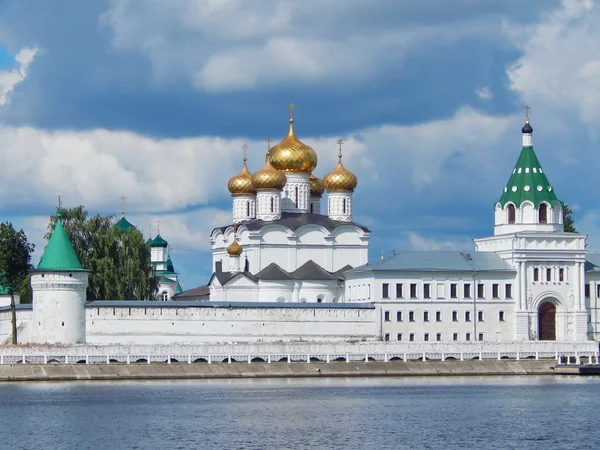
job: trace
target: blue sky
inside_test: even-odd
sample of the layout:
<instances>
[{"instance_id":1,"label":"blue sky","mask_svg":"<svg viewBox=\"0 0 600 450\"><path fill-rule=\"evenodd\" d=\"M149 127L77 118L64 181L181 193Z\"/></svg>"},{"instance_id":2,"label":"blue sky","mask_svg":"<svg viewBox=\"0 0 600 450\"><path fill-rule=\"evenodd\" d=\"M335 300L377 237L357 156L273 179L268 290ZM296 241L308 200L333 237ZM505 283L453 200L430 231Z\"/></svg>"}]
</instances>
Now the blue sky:
<instances>
[{"instance_id":1,"label":"blue sky","mask_svg":"<svg viewBox=\"0 0 600 450\"><path fill-rule=\"evenodd\" d=\"M209 231L230 221L230 202L226 181L240 169L242 143L248 143L250 170L261 169L267 136L279 140L286 134L289 102L296 103L296 133L319 153L318 177L334 168L337 138L345 139L345 165L360 178L355 197L355 220L372 228L371 258L397 249L471 249L472 238L493 233L493 209L519 153L525 102L530 104L536 151L560 199L572 206L579 231L589 234L588 248L600 249L600 219L595 180L599 164L600 80L600 5L591 0L488 0L430 0L427 4L406 0L262 0L147 0L61 1L61 9L44 0L0 1L0 163L4 169L0 182L0 216L25 229L40 251L44 245L42 235L59 193L67 206L85 205L91 213L120 213L120 195L127 195L128 218L146 233L149 225L161 221L161 234L170 242L184 289L206 283L210 272Z\"/></svg>"}]
</instances>

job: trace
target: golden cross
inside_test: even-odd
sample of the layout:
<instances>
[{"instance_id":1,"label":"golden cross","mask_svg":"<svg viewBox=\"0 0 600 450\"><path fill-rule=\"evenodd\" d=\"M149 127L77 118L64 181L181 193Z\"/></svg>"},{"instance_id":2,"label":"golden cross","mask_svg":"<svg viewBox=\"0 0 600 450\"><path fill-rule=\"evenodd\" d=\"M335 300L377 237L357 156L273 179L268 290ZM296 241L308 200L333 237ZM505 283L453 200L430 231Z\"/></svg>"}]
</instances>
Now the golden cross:
<instances>
[{"instance_id":1,"label":"golden cross","mask_svg":"<svg viewBox=\"0 0 600 450\"><path fill-rule=\"evenodd\" d=\"M244 156L243 161L246 162L247 160L247 150L248 146L245 142L242 146L242 147L244 151Z\"/></svg>"},{"instance_id":2,"label":"golden cross","mask_svg":"<svg viewBox=\"0 0 600 450\"><path fill-rule=\"evenodd\" d=\"M341 139L340 139L336 142L339 144L339 148L338 157L341 162L342 154L342 146L344 143L345 142Z\"/></svg>"},{"instance_id":3,"label":"golden cross","mask_svg":"<svg viewBox=\"0 0 600 450\"><path fill-rule=\"evenodd\" d=\"M270 149L272 140L271 138L268 138L266 139L268 150Z\"/></svg>"},{"instance_id":4,"label":"golden cross","mask_svg":"<svg viewBox=\"0 0 600 450\"><path fill-rule=\"evenodd\" d=\"M288 106L290 113L290 118L293 119L293 111L295 108L296 107L294 103L290 103Z\"/></svg>"},{"instance_id":5,"label":"golden cross","mask_svg":"<svg viewBox=\"0 0 600 450\"><path fill-rule=\"evenodd\" d=\"M58 205L59 211L62 207L61 196L62 195L58 194Z\"/></svg>"},{"instance_id":6,"label":"golden cross","mask_svg":"<svg viewBox=\"0 0 600 450\"><path fill-rule=\"evenodd\" d=\"M118 198L121 200L122 212L121 210L122 217L125 217L125 200L127 200L127 196L126 198L123 194L122 196Z\"/></svg>"},{"instance_id":7,"label":"golden cross","mask_svg":"<svg viewBox=\"0 0 600 450\"><path fill-rule=\"evenodd\" d=\"M525 108L526 114L526 119L528 122L529 118L529 110L533 108L529 107L531 106L525 105L524 110Z\"/></svg>"}]
</instances>

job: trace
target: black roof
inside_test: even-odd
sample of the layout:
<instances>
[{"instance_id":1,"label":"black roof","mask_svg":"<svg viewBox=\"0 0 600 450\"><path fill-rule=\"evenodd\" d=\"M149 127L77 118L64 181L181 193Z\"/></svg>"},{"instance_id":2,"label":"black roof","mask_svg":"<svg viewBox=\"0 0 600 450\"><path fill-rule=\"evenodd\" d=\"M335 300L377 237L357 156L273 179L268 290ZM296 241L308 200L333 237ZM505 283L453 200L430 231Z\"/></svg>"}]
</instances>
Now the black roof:
<instances>
[{"instance_id":1,"label":"black roof","mask_svg":"<svg viewBox=\"0 0 600 450\"><path fill-rule=\"evenodd\" d=\"M327 271L313 261L309 259L307 262L290 274L294 279L303 280L337 280L341 278L333 273Z\"/></svg>"},{"instance_id":2,"label":"black roof","mask_svg":"<svg viewBox=\"0 0 600 450\"><path fill-rule=\"evenodd\" d=\"M522 133L526 133L530 134L533 133L533 129L529 122L527 121L523 127L522 129Z\"/></svg>"},{"instance_id":3,"label":"black roof","mask_svg":"<svg viewBox=\"0 0 600 450\"><path fill-rule=\"evenodd\" d=\"M189 297L208 296L210 293L210 289L208 285L204 285L180 293L173 296L172 299L180 299L184 300L185 298Z\"/></svg>"},{"instance_id":4,"label":"black roof","mask_svg":"<svg viewBox=\"0 0 600 450\"><path fill-rule=\"evenodd\" d=\"M258 279L267 280L290 280L294 279L290 274L275 263L271 263L255 275Z\"/></svg>"},{"instance_id":5,"label":"black roof","mask_svg":"<svg viewBox=\"0 0 600 450\"><path fill-rule=\"evenodd\" d=\"M251 231L255 231L259 230L266 225L278 224L286 227L294 231L304 225L313 224L322 226L331 232L336 228L346 225L353 225L366 232L370 232L369 228L353 222L344 222L332 220L326 215L306 213L295 213L283 212L280 220L272 221L264 221L260 219L253 219L239 224L244 225ZM213 231L218 229L223 232L233 225L228 225L221 227L216 227Z\"/></svg>"}]
</instances>

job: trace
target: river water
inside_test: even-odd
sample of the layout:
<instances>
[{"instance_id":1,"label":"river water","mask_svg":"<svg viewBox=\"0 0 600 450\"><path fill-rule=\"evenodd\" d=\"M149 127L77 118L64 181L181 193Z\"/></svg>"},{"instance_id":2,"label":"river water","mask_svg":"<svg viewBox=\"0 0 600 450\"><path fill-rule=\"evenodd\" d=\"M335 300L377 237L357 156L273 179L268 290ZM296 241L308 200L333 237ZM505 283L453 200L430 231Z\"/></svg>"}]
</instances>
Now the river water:
<instances>
[{"instance_id":1,"label":"river water","mask_svg":"<svg viewBox=\"0 0 600 450\"><path fill-rule=\"evenodd\" d=\"M0 383L0 449L361 449L600 449L600 377L508 377L460 377L381 379L326 379L187 381L33 383Z\"/></svg>"}]
</instances>

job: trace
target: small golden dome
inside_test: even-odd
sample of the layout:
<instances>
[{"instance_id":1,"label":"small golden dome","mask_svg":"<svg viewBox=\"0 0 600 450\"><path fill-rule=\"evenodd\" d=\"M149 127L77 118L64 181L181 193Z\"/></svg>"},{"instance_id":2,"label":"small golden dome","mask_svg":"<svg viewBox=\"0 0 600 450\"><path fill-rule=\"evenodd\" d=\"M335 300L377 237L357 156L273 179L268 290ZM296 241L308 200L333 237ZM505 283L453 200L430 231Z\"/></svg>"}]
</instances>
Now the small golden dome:
<instances>
[{"instance_id":1,"label":"small golden dome","mask_svg":"<svg viewBox=\"0 0 600 450\"><path fill-rule=\"evenodd\" d=\"M310 182L310 195L312 196L316 196L321 197L325 191L325 186L322 180L321 180L312 174L311 174L309 178Z\"/></svg>"},{"instance_id":2,"label":"small golden dome","mask_svg":"<svg viewBox=\"0 0 600 450\"><path fill-rule=\"evenodd\" d=\"M228 188L231 194L234 195L255 194L255 190L252 181L252 174L248 171L247 166L247 159L248 158L244 157L243 162L243 166L240 172L229 180L228 184Z\"/></svg>"},{"instance_id":3,"label":"small golden dome","mask_svg":"<svg viewBox=\"0 0 600 450\"><path fill-rule=\"evenodd\" d=\"M356 176L345 168L342 163L342 155L341 146L343 142L341 140L337 142L340 146L338 157L338 164L334 170L325 175L323 181L327 191L348 191L352 192L357 186L358 182Z\"/></svg>"},{"instance_id":4,"label":"small golden dome","mask_svg":"<svg viewBox=\"0 0 600 450\"><path fill-rule=\"evenodd\" d=\"M227 253L231 256L235 256L239 257L242 253L243 249L239 244L235 238L234 237L234 241L227 248Z\"/></svg>"},{"instance_id":5,"label":"small golden dome","mask_svg":"<svg viewBox=\"0 0 600 450\"><path fill-rule=\"evenodd\" d=\"M260 170L255 173L252 177L252 184L255 190L276 189L281 190L285 185L287 180L284 174L275 169L272 165L268 156L265 166Z\"/></svg>"},{"instance_id":6,"label":"small golden dome","mask_svg":"<svg viewBox=\"0 0 600 450\"><path fill-rule=\"evenodd\" d=\"M317 167L317 156L314 150L309 146L301 142L295 135L293 127L294 119L291 117L289 121L290 125L288 135L278 144L271 148L270 155L270 161L274 168L283 172L297 172L310 173Z\"/></svg>"}]
</instances>

